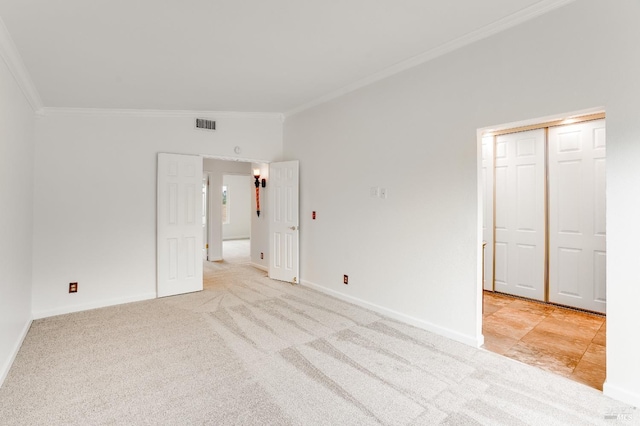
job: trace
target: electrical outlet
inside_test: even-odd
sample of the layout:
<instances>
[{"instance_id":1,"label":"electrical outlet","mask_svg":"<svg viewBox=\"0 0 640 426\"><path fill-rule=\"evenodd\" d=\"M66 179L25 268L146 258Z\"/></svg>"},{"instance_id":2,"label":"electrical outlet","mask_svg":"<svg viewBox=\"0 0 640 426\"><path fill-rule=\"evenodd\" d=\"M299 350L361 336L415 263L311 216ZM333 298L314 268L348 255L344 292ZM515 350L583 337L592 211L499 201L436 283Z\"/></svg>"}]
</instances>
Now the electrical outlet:
<instances>
[{"instance_id":1,"label":"electrical outlet","mask_svg":"<svg viewBox=\"0 0 640 426\"><path fill-rule=\"evenodd\" d=\"M379 197L379 193L380 189L377 187L371 187L370 190L370 197L374 198L378 198Z\"/></svg>"},{"instance_id":2,"label":"electrical outlet","mask_svg":"<svg viewBox=\"0 0 640 426\"><path fill-rule=\"evenodd\" d=\"M78 287L78 283L76 282L71 282L73 283L69 283L69 293L77 293Z\"/></svg>"},{"instance_id":3,"label":"electrical outlet","mask_svg":"<svg viewBox=\"0 0 640 426\"><path fill-rule=\"evenodd\" d=\"M348 275L344 275L343 278L343 283L346 285L348 285Z\"/></svg>"},{"instance_id":4,"label":"electrical outlet","mask_svg":"<svg viewBox=\"0 0 640 426\"><path fill-rule=\"evenodd\" d=\"M262 251L260 254L260 259L264 259L264 254Z\"/></svg>"},{"instance_id":5,"label":"electrical outlet","mask_svg":"<svg viewBox=\"0 0 640 426\"><path fill-rule=\"evenodd\" d=\"M316 220L316 211L313 211L312 214L312 220Z\"/></svg>"}]
</instances>

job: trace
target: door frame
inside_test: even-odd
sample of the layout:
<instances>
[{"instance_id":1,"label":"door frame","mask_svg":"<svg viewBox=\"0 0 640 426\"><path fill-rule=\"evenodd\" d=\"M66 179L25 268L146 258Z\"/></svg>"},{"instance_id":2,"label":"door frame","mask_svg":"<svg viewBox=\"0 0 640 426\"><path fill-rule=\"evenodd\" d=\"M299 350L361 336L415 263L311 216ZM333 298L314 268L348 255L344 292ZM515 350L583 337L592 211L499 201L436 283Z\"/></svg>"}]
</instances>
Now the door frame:
<instances>
[{"instance_id":1,"label":"door frame","mask_svg":"<svg viewBox=\"0 0 640 426\"><path fill-rule=\"evenodd\" d=\"M209 215L208 219L209 225L208 235L209 245L209 249L207 253L208 261L218 261L222 260L223 254L222 243L223 245L222 234L222 220L218 221L219 223L214 225L211 220L210 213L215 206L211 206L214 200L214 197L209 196ZM238 163L239 162L253 164L253 163L262 165L261 170L268 170L268 166L272 161L267 160L255 159L244 157L237 157L203 154L203 161L208 159ZM212 236L212 231L214 226L218 226L220 233L220 244L219 249L220 257L211 256L212 242L215 240ZM264 258L269 259L270 244L267 242L266 246L264 249ZM253 224L253 217L252 215L251 234L250 239L254 241L254 234L255 230ZM260 269L266 270L266 268L259 264L251 262L252 265ZM267 191L263 191L261 187L261 198L267 195ZM234 174L245 175L242 173L223 173L230 175ZM209 195L211 192L211 187L209 187Z\"/></svg>"},{"instance_id":2,"label":"door frame","mask_svg":"<svg viewBox=\"0 0 640 426\"><path fill-rule=\"evenodd\" d=\"M204 216L206 222L204 228L205 228L203 236L204 241L203 241L205 253L204 260L209 260L209 241L210 233L209 235L210 221L210 203L209 205L210 197L210 176L209 172L203 170L203 183L206 178L206 196L203 202ZM203 163L204 165L204 158Z\"/></svg>"},{"instance_id":3,"label":"door frame","mask_svg":"<svg viewBox=\"0 0 640 426\"><path fill-rule=\"evenodd\" d=\"M476 283L475 287L476 297L476 334L478 338L479 346L483 346L484 338L482 333L483 317L483 296L484 292L483 273L483 264L484 264L482 243L483 239L483 220L484 222L482 163L482 141L484 137L516 132L561 125L570 124L606 118L605 107L596 107L562 114L558 114L525 120L488 126L476 129L476 172L477 194L477 220ZM487 247L487 251L495 249ZM495 222L495 216L490 222ZM495 203L495 196L491 201ZM495 215L495 204L493 212Z\"/></svg>"}]
</instances>

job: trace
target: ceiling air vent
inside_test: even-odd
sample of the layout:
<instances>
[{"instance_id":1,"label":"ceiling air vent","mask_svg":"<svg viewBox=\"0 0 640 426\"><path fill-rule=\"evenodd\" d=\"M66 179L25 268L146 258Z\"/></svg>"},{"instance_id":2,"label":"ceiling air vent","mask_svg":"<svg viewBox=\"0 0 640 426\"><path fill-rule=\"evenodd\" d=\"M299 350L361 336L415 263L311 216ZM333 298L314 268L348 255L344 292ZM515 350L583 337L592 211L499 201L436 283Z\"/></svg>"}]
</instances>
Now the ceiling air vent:
<instances>
[{"instance_id":1,"label":"ceiling air vent","mask_svg":"<svg viewBox=\"0 0 640 426\"><path fill-rule=\"evenodd\" d=\"M216 130L216 121L212 120L197 118L195 124L196 129L211 130Z\"/></svg>"}]
</instances>

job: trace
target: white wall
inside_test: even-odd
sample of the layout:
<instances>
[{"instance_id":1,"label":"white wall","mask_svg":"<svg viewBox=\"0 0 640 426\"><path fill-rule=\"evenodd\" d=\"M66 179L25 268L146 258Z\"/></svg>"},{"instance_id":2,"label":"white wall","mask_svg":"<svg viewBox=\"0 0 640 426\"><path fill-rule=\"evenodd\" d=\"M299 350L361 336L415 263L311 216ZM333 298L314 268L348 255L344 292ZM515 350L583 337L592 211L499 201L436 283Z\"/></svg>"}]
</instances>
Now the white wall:
<instances>
[{"instance_id":1,"label":"white wall","mask_svg":"<svg viewBox=\"0 0 640 426\"><path fill-rule=\"evenodd\" d=\"M250 238L251 232L251 196L255 196L255 186L253 185L254 179L248 172L246 175L223 175L223 185L228 187L228 193L227 197L229 221L223 224L223 240L240 239L246 239ZM249 169L250 164L246 163Z\"/></svg>"},{"instance_id":2,"label":"white wall","mask_svg":"<svg viewBox=\"0 0 640 426\"><path fill-rule=\"evenodd\" d=\"M640 253L640 198L635 194L640 184L640 32L640 3L633 0L610 2L586 0L576 2L505 32L286 119L284 134L284 159L300 159L301 179L301 273L303 282L380 309L411 322L468 343L481 343L480 280L481 237L478 228L478 128L604 106L607 114L608 289L607 394L640 406L640 369L634 325L640 324L640 270L637 266ZM372 185L389 188L388 200L369 197ZM349 286L342 284L342 274L349 274ZM311 221L312 210L317 211L318 220Z\"/></svg>"},{"instance_id":3,"label":"white wall","mask_svg":"<svg viewBox=\"0 0 640 426\"><path fill-rule=\"evenodd\" d=\"M0 385L2 384L30 324L31 312L33 201L33 163L35 114L0 55L0 247Z\"/></svg>"},{"instance_id":4,"label":"white wall","mask_svg":"<svg viewBox=\"0 0 640 426\"><path fill-rule=\"evenodd\" d=\"M158 152L166 152L248 158L269 161L281 157L282 125L280 116L273 114L214 114L218 131L208 132L193 129L193 115L149 113L129 114L114 112L96 113L77 111L47 111L45 116L37 120L35 158L35 198L33 312L35 317L39 317L153 297L156 291L156 264L155 260L156 228L156 168ZM68 283L78 281L78 294L68 294ZM241 155L234 154L234 146L241 147Z\"/></svg>"},{"instance_id":5,"label":"white wall","mask_svg":"<svg viewBox=\"0 0 640 426\"><path fill-rule=\"evenodd\" d=\"M252 264L257 267L264 270L268 270L269 260L269 219L270 215L269 210L269 204L267 196L269 181L269 164L261 163L252 163L251 168L260 170L260 179L266 179L266 183L267 187L264 188L260 187L260 217L255 213L256 207L255 192L251 199L251 248L250 246Z\"/></svg>"}]
</instances>

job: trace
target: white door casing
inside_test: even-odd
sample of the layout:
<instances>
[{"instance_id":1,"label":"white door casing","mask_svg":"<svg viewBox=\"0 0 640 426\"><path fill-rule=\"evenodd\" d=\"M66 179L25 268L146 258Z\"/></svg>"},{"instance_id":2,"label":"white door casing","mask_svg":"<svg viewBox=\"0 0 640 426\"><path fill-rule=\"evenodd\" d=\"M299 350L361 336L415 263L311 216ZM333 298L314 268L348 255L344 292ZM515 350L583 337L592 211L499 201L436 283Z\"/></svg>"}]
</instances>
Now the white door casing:
<instances>
[{"instance_id":1,"label":"white door casing","mask_svg":"<svg viewBox=\"0 0 640 426\"><path fill-rule=\"evenodd\" d=\"M202 256L201 251L203 242L202 229L202 183L203 167L202 158L198 156L158 153L157 205L157 295L161 297L203 290Z\"/></svg>"},{"instance_id":2,"label":"white door casing","mask_svg":"<svg viewBox=\"0 0 640 426\"><path fill-rule=\"evenodd\" d=\"M538 300L545 300L545 129L540 129L497 136L495 146L495 274L494 278L496 291Z\"/></svg>"},{"instance_id":3,"label":"white door casing","mask_svg":"<svg viewBox=\"0 0 640 426\"><path fill-rule=\"evenodd\" d=\"M606 223L605 219L606 155L605 120L599 120L570 125L549 128L549 212L550 216L549 245L549 301L556 303L604 313L606 309Z\"/></svg>"},{"instance_id":4,"label":"white door casing","mask_svg":"<svg viewBox=\"0 0 640 426\"><path fill-rule=\"evenodd\" d=\"M269 237L272 250L270 254L269 277L273 279L295 283L299 283L299 161L288 161L269 164L269 180L268 185L269 195Z\"/></svg>"},{"instance_id":5,"label":"white door casing","mask_svg":"<svg viewBox=\"0 0 640 426\"><path fill-rule=\"evenodd\" d=\"M205 172L203 173L202 192L202 215L203 243L202 241L203 249L202 251L203 255L203 260L208 260L208 253L209 213L208 203L209 195L209 174Z\"/></svg>"},{"instance_id":6,"label":"white door casing","mask_svg":"<svg viewBox=\"0 0 640 426\"><path fill-rule=\"evenodd\" d=\"M484 248L483 287L486 290L493 290L493 260L494 238L493 214L494 208L493 204L494 180L494 136L486 136L482 138L482 174L483 196L483 241L487 244Z\"/></svg>"}]
</instances>

